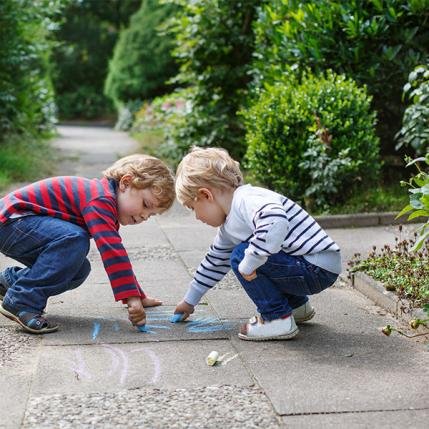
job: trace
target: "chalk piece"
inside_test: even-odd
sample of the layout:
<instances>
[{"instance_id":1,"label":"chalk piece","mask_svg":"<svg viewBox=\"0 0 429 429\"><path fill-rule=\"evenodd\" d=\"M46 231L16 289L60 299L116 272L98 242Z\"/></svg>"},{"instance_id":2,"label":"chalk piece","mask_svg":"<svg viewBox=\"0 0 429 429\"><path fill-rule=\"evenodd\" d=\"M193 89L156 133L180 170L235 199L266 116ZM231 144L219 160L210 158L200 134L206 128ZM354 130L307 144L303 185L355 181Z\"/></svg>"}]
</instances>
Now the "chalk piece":
<instances>
[{"instance_id":1,"label":"chalk piece","mask_svg":"<svg viewBox=\"0 0 429 429\"><path fill-rule=\"evenodd\" d=\"M183 318L184 314L185 313L177 313L172 316L171 315L170 322L175 323L181 322Z\"/></svg>"},{"instance_id":2,"label":"chalk piece","mask_svg":"<svg viewBox=\"0 0 429 429\"><path fill-rule=\"evenodd\" d=\"M140 332L148 332L148 329L147 331L146 325L138 325L137 328Z\"/></svg>"},{"instance_id":3,"label":"chalk piece","mask_svg":"<svg viewBox=\"0 0 429 429\"><path fill-rule=\"evenodd\" d=\"M207 356L206 361L207 365L212 366L213 366L218 362L219 358L219 354L217 351L213 351Z\"/></svg>"}]
</instances>

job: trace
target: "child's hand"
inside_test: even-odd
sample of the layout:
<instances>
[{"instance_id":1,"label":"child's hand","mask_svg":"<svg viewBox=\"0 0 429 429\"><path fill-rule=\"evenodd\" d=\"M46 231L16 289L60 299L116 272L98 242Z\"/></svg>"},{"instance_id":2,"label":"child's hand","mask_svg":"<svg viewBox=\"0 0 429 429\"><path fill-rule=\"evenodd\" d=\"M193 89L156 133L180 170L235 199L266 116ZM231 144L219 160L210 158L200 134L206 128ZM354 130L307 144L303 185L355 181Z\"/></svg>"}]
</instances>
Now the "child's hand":
<instances>
[{"instance_id":1,"label":"child's hand","mask_svg":"<svg viewBox=\"0 0 429 429\"><path fill-rule=\"evenodd\" d=\"M247 274L247 275L240 272L240 273L245 280L247 281L251 281L257 277L256 270L252 272L253 273Z\"/></svg>"},{"instance_id":2,"label":"child's hand","mask_svg":"<svg viewBox=\"0 0 429 429\"><path fill-rule=\"evenodd\" d=\"M146 322L146 316L143 305L143 300L139 297L130 297L127 301L129 319L133 325L144 325Z\"/></svg>"},{"instance_id":3,"label":"child's hand","mask_svg":"<svg viewBox=\"0 0 429 429\"><path fill-rule=\"evenodd\" d=\"M182 321L186 320L194 311L194 306L184 301L181 301L176 307L174 313L176 314L180 313L184 315L183 316L181 320Z\"/></svg>"},{"instance_id":4,"label":"child's hand","mask_svg":"<svg viewBox=\"0 0 429 429\"><path fill-rule=\"evenodd\" d=\"M162 305L162 301L158 300L160 299L153 298L146 296L146 298L141 299L142 303L144 307L150 307Z\"/></svg>"}]
</instances>

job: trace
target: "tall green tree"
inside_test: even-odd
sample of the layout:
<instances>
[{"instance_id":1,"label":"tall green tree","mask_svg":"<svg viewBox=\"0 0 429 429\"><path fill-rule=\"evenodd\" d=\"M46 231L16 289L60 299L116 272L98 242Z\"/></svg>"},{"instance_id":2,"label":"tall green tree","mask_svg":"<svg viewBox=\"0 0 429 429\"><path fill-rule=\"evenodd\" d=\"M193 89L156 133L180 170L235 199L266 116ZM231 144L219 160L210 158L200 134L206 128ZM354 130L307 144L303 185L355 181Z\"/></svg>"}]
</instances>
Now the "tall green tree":
<instances>
[{"instance_id":1,"label":"tall green tree","mask_svg":"<svg viewBox=\"0 0 429 429\"><path fill-rule=\"evenodd\" d=\"M52 44L49 37L51 30L55 28L55 23L62 4L62 0L1 0L0 5L0 142L5 141L10 134L23 133L37 134L53 126L55 118L55 111L49 63Z\"/></svg>"},{"instance_id":2,"label":"tall green tree","mask_svg":"<svg viewBox=\"0 0 429 429\"><path fill-rule=\"evenodd\" d=\"M112 54L114 46L121 30L127 26L131 15L140 7L141 0L69 0L69 4L64 12L62 25L57 34L58 45L54 52L55 74L54 83L60 118L94 118L102 116L112 111L112 106L109 99L103 95L103 89L108 70L108 62Z\"/></svg>"},{"instance_id":3,"label":"tall green tree","mask_svg":"<svg viewBox=\"0 0 429 429\"><path fill-rule=\"evenodd\" d=\"M177 73L178 67L172 55L173 43L173 35L162 31L162 26L168 18L172 16L177 9L174 5L162 4L157 0L143 0L141 7L131 18L129 27L121 32L119 39L115 48L113 58L110 63L104 92L118 105L124 104L130 101L149 99L164 94L173 88L166 82Z\"/></svg>"}]
</instances>

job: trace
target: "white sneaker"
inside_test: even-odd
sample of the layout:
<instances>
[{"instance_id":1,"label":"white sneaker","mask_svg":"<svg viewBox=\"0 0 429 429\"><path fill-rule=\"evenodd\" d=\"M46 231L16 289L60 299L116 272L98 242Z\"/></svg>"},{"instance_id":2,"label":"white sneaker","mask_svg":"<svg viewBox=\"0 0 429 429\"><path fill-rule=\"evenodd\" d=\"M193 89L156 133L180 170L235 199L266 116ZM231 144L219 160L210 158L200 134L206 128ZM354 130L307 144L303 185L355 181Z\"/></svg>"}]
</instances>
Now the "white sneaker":
<instances>
[{"instance_id":1,"label":"white sneaker","mask_svg":"<svg viewBox=\"0 0 429 429\"><path fill-rule=\"evenodd\" d=\"M241 326L240 331L238 335L240 339L254 341L277 340L286 340L295 337L299 331L296 325L293 315L288 316L290 317L280 319L276 319L272 321L265 321L259 316L255 316L248 320L249 322Z\"/></svg>"},{"instance_id":2,"label":"white sneaker","mask_svg":"<svg viewBox=\"0 0 429 429\"><path fill-rule=\"evenodd\" d=\"M297 308L293 309L292 313L296 322L297 323L301 323L309 320L313 318L315 314L315 310L314 309L309 302L308 300L306 303Z\"/></svg>"}]
</instances>

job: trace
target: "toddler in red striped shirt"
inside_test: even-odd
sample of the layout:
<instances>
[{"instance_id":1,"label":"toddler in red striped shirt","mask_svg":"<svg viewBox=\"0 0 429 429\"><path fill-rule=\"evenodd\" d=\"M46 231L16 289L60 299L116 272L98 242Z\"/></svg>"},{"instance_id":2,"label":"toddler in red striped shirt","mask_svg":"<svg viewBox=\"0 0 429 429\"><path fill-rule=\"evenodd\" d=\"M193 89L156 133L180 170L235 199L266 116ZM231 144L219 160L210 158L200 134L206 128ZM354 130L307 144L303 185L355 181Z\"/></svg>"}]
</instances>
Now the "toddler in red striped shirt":
<instances>
[{"instance_id":1,"label":"toddler in red striped shirt","mask_svg":"<svg viewBox=\"0 0 429 429\"><path fill-rule=\"evenodd\" d=\"M136 225L147 220L150 216L162 213L172 206L175 196L173 175L167 166L155 157L139 154L135 154L120 159L103 172L103 179L92 179L70 176L53 177L36 182L12 192L0 199L0 252L24 265L8 267L0 273L0 313L21 325L25 331L36 334L55 332L59 327L42 316L49 297L78 287L85 281L91 269L87 256L91 237L95 241L111 284L115 301L121 300L128 305L129 320L135 325L144 325L146 321L144 307L160 305L160 301L145 295L136 278L119 233L119 225Z\"/></svg>"}]
</instances>

